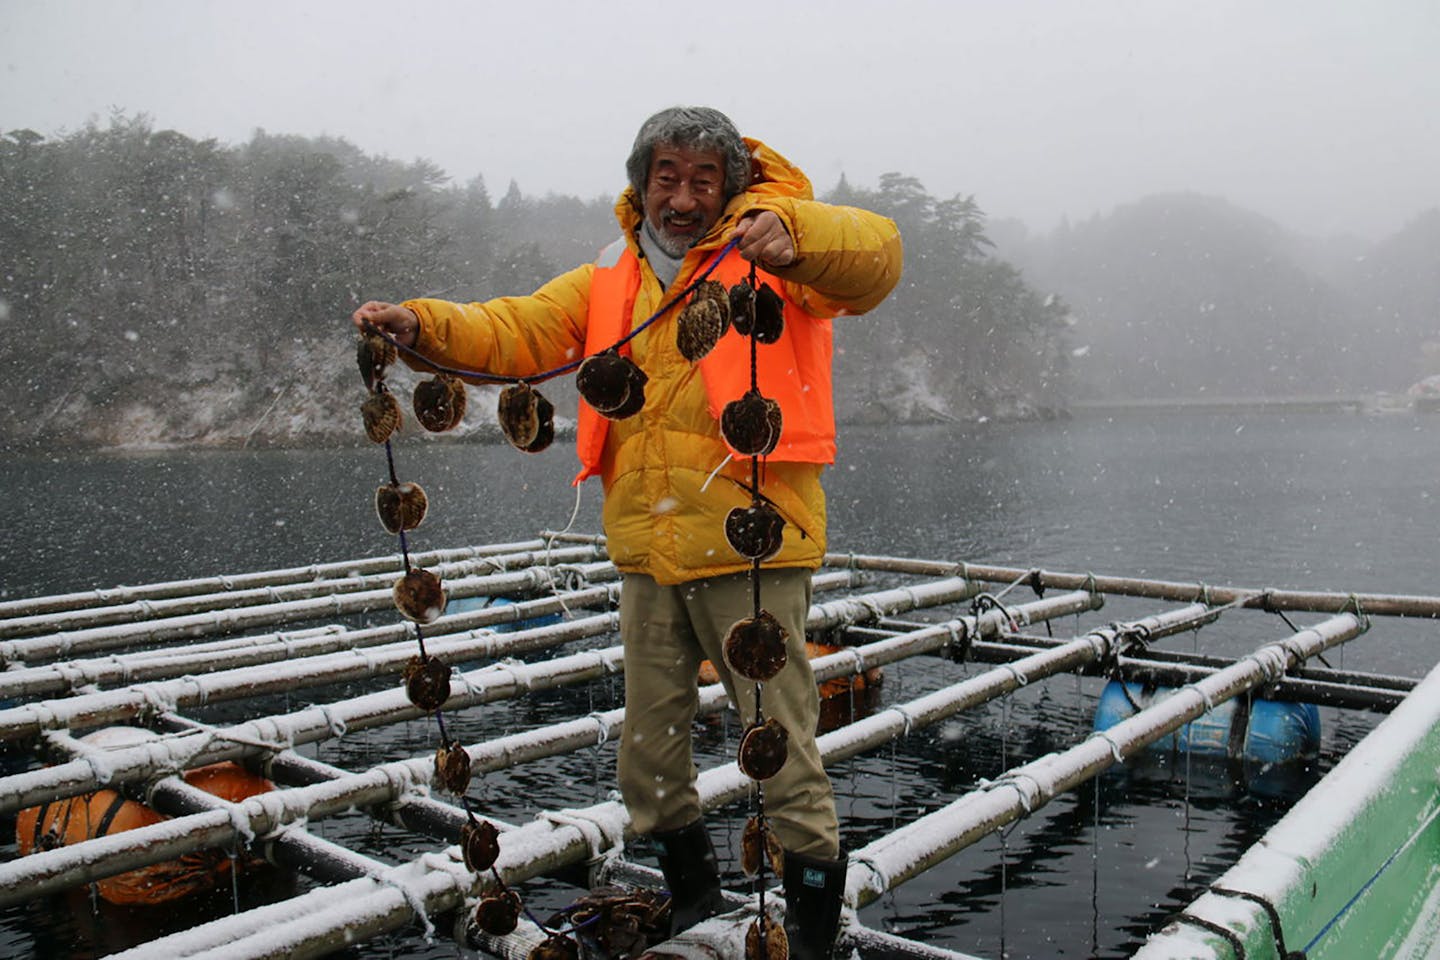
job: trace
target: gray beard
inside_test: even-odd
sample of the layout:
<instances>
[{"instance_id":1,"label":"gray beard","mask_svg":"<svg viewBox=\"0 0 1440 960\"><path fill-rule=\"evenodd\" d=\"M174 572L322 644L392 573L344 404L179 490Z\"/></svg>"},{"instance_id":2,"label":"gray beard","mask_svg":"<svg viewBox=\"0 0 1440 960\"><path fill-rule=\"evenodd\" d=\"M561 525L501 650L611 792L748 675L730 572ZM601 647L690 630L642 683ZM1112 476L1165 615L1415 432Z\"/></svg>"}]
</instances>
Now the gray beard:
<instances>
[{"instance_id":1,"label":"gray beard","mask_svg":"<svg viewBox=\"0 0 1440 960\"><path fill-rule=\"evenodd\" d=\"M665 235L654 227L647 218L642 223L642 227L639 233L638 242L656 276L663 288L668 288L677 276L685 254L693 244L690 240Z\"/></svg>"}]
</instances>

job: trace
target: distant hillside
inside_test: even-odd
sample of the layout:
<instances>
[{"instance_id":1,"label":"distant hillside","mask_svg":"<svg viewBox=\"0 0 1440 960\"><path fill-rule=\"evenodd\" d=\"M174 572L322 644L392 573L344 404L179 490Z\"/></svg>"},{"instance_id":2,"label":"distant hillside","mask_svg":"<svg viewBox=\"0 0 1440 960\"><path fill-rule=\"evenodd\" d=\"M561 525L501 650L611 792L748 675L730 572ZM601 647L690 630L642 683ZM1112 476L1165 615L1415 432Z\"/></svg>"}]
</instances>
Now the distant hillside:
<instances>
[{"instance_id":1,"label":"distant hillside","mask_svg":"<svg viewBox=\"0 0 1440 960\"><path fill-rule=\"evenodd\" d=\"M1399 234L1370 249L1350 238L1323 242L1296 237L1266 219L1216 198L1190 194L1154 196L1040 238L1011 235L1000 252L1022 266L1030 283L1059 294L1073 310L1074 377L1078 394L1087 398L1245 397L1402 390L1427 370L1424 343L1440 340L1440 210L1424 214Z\"/></svg>"},{"instance_id":2,"label":"distant hillside","mask_svg":"<svg viewBox=\"0 0 1440 960\"><path fill-rule=\"evenodd\" d=\"M513 183L497 203L480 180L456 186L432 165L370 157L343 140L257 134L245 145L229 146L151 127L147 118L118 115L55 140L25 129L0 135L0 321L9 336L0 357L0 446L114 446L361 443L357 408L364 394L354 364L349 315L364 300L434 296L463 301L527 294L555 275L589 260L617 234L612 198L528 197ZM906 249L905 272L896 295L870 316L837 320L837 403L842 418L886 421L1053 415L1066 401L1063 306L1027 286L1013 267L989 255L982 214L970 198L932 199L914 179L887 173L876 190L836 187L835 202L862 204L900 220ZM493 398L477 390L467 425L493 434ZM557 380L544 388L562 412L574 413L570 384Z\"/></svg>"}]
</instances>

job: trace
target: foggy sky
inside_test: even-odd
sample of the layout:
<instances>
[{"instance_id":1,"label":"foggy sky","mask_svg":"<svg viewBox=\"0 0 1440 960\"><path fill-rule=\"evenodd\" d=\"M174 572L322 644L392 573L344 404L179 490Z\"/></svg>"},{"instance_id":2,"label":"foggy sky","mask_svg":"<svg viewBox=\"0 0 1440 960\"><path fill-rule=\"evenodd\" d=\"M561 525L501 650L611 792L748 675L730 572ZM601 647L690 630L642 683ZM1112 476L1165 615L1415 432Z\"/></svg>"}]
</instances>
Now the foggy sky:
<instances>
[{"instance_id":1,"label":"foggy sky","mask_svg":"<svg viewBox=\"0 0 1440 960\"><path fill-rule=\"evenodd\" d=\"M1161 191L1190 190L1224 197L1302 233L1380 239L1440 200L1440 3L1435 0L1012 0L776 2L772 4L396 0L0 0L0 129L30 128L53 136L120 108L191 136L243 144L253 131L342 136L368 152L434 161L461 183L481 174L496 199L513 178L527 194L614 195L624 184L623 161L638 124L654 110L677 103L712 104L804 168L822 192L845 174L856 185L873 186L886 170L916 176L932 195L972 194L991 218L1014 217L1043 232Z\"/></svg>"}]
</instances>

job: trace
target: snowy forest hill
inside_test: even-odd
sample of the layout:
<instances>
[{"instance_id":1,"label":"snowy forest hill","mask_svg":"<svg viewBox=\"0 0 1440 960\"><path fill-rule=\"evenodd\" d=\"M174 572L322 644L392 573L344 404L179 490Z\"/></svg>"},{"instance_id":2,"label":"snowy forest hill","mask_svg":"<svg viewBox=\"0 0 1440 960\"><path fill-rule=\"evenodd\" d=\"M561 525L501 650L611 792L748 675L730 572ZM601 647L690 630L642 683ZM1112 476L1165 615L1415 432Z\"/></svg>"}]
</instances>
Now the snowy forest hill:
<instances>
[{"instance_id":1,"label":"snowy forest hill","mask_svg":"<svg viewBox=\"0 0 1440 960\"><path fill-rule=\"evenodd\" d=\"M0 135L0 398L0 446L11 448L364 444L357 408L363 397L346 317L363 300L434 296L464 301L529 292L556 274L588 260L616 235L612 198L530 197L514 185L496 202L479 180L455 185L433 164L369 156L342 140L256 134L245 145L229 146L151 127L146 117L121 115L51 139L25 129ZM1260 218L1206 197L1153 198L1046 237L1030 237L1017 223L989 223L972 197L935 199L912 177L887 173L873 189L839 182L821 198L875 209L898 221L907 249L904 276L898 290L873 314L836 322L836 391L841 421L913 422L1062 416L1072 400L1203 395L1265 396L1398 388L1422 374L1436 340L1440 211L1423 214L1401 233L1370 250L1307 245ZM464 433L494 435L492 392L472 389ZM573 388L557 381L545 389L563 414L574 414Z\"/></svg>"}]
</instances>

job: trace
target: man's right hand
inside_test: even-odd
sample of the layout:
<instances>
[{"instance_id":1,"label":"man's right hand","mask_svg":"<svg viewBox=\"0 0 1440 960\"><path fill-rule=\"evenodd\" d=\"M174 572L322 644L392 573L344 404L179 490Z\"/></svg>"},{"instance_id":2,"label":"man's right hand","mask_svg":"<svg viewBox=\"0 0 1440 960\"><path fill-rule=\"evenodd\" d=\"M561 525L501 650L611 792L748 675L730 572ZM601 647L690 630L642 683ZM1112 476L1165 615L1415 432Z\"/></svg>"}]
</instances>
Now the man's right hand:
<instances>
[{"instance_id":1,"label":"man's right hand","mask_svg":"<svg viewBox=\"0 0 1440 960\"><path fill-rule=\"evenodd\" d=\"M368 301L353 313L352 320L357 329L363 331L367 323L390 335L399 344L406 347L413 347L418 336L419 320L415 313L407 307L379 301Z\"/></svg>"}]
</instances>

